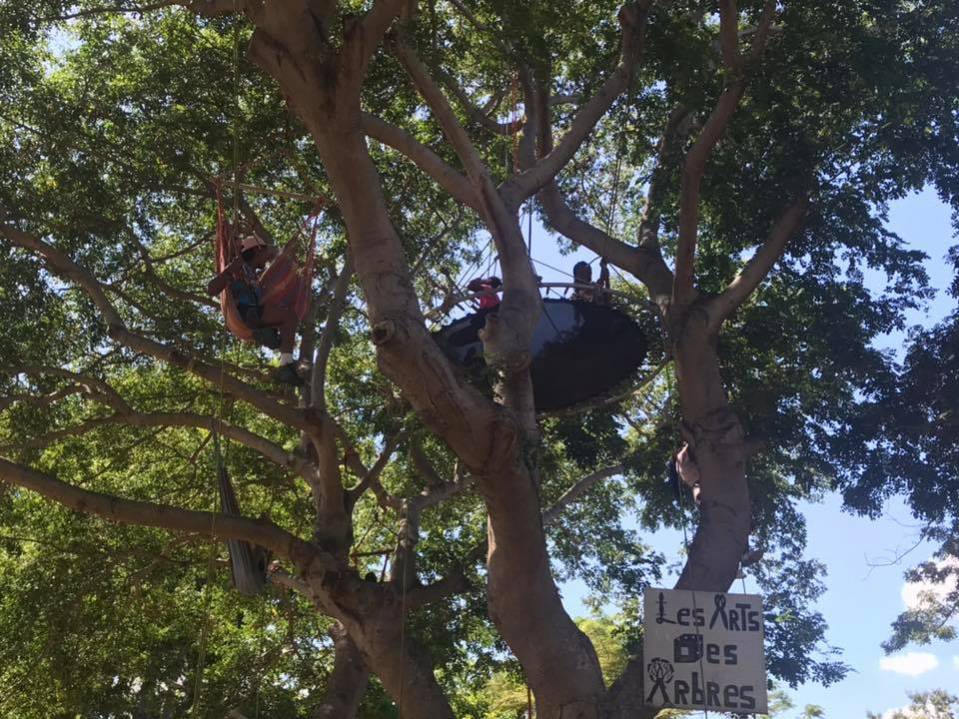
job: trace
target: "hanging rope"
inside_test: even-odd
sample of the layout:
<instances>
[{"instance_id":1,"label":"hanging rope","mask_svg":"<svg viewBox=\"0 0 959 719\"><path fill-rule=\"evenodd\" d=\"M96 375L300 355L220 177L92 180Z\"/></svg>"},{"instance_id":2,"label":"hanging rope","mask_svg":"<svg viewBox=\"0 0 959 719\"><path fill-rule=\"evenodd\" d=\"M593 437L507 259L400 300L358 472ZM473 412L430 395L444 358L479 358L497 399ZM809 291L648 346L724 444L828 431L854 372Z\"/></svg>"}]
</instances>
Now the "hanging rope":
<instances>
[{"instance_id":1,"label":"hanging rope","mask_svg":"<svg viewBox=\"0 0 959 719\"><path fill-rule=\"evenodd\" d=\"M612 196L610 205L606 220L606 234L613 235L615 228L616 213L619 200L619 192L621 177L621 167L626 145L626 130L629 119L629 111L633 101L635 78L635 68L631 68L626 95L626 101L623 107L623 117L620 128L614 165L614 178Z\"/></svg>"},{"instance_id":2,"label":"hanging rope","mask_svg":"<svg viewBox=\"0 0 959 719\"><path fill-rule=\"evenodd\" d=\"M688 561L690 549L690 544L688 536L687 525L685 493L682 486L678 487L680 500L680 516L682 527L684 544ZM674 393L673 371L667 374L667 386L668 396L671 401ZM703 684L705 687L705 670L702 653L699 659L699 665ZM696 599L696 591L691 589L690 594L693 606L694 617L698 610ZM699 643L702 641L702 637L699 625L693 621ZM708 718L708 709L704 707L703 712L703 716ZM682 483L677 474L677 482ZM672 461L676 461L674 457Z\"/></svg>"},{"instance_id":3,"label":"hanging rope","mask_svg":"<svg viewBox=\"0 0 959 719\"><path fill-rule=\"evenodd\" d=\"M408 568L410 559L405 546L403 549L403 561L401 567L402 572L400 577L401 585L401 625L400 648L400 678L399 711L402 715L405 693L405 672L406 658L405 649L406 643L405 639L406 635L406 611ZM397 544L398 548L403 546L404 537L400 536Z\"/></svg>"},{"instance_id":4,"label":"hanging rope","mask_svg":"<svg viewBox=\"0 0 959 719\"><path fill-rule=\"evenodd\" d=\"M193 700L190 716L198 716L201 708L202 691L208 641L211 622L211 590L215 574L216 545L215 534L217 507L217 494L215 490L211 509L210 548L206 581L204 588L204 618L200 634ZM233 39L233 69L234 111L232 120L233 160L233 180L235 185L238 179L239 157L239 142L238 131L240 102L239 91L239 22L234 19ZM219 466L223 466L224 460L221 453L217 431L222 420L224 391L226 339L225 334L221 341L219 394L215 424L211 432L213 438L215 457ZM239 192L234 188L233 199L233 226L237 226L239 214ZM233 0L233 12L235 17L238 9L237 0Z\"/></svg>"}]
</instances>

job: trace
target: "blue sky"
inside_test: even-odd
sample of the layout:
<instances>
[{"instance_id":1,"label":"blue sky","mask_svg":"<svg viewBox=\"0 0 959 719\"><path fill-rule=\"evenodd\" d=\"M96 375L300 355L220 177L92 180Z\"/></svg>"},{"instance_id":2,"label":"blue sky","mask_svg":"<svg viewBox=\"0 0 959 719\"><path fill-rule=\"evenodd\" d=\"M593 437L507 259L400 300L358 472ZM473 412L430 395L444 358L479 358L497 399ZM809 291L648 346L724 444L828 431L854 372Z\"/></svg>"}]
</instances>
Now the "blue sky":
<instances>
[{"instance_id":1,"label":"blue sky","mask_svg":"<svg viewBox=\"0 0 959 719\"><path fill-rule=\"evenodd\" d=\"M829 623L829 642L843 650L843 659L856 670L840 683L826 688L811 683L789 693L797 708L782 715L784 719L795 719L807 703L822 706L828 719L864 718L867 710L881 713L908 705L906 692L935 688L954 689L959 686L959 643L908 648L887 659L879 645L888 636L891 622L905 607L902 595L905 569L930 557L933 547L916 544L918 530L903 502L890 502L882 518L874 521L842 513L838 497L828 497L823 503L803 505L809 531L808 555L822 560L828 568L827 591L816 606ZM930 189L897 202L890 209L888 226L910 245L930 255L926 264L932 286L940 290L934 300L908 316L909 325L930 325L940 320L956 306L944 290L952 280L952 268L943 260L947 248L954 242L949 209ZM582 251L568 257L559 257L549 239L534 232L534 256L567 271L578 258L592 259L592 254ZM586 587L576 581L562 585L565 604L575 617L589 614L582 601ZM648 539L655 547L675 557L680 539L677 532L665 532ZM901 351L906 333L897 333L883 339L880 346L894 352ZM539 270L546 280L563 280L557 272L540 265ZM889 562L911 548L908 554L897 563ZM747 591L754 591L747 578Z\"/></svg>"}]
</instances>

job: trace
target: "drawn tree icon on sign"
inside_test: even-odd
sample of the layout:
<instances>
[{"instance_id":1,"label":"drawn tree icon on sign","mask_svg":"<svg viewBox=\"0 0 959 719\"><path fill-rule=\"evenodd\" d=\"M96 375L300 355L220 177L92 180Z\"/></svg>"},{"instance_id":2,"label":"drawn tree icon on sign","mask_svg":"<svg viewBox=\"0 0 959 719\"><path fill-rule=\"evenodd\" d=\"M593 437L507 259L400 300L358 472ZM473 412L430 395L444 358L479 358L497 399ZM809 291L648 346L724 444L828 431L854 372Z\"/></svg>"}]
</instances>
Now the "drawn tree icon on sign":
<instances>
[{"instance_id":1,"label":"drawn tree icon on sign","mask_svg":"<svg viewBox=\"0 0 959 719\"><path fill-rule=\"evenodd\" d=\"M674 671L672 663L663 658L658 657L651 660L647 667L647 671L650 678L653 682L653 686L645 703L652 703L655 695L658 690L661 694L663 703L669 703L670 699L666 691L666 684L673 679Z\"/></svg>"}]
</instances>

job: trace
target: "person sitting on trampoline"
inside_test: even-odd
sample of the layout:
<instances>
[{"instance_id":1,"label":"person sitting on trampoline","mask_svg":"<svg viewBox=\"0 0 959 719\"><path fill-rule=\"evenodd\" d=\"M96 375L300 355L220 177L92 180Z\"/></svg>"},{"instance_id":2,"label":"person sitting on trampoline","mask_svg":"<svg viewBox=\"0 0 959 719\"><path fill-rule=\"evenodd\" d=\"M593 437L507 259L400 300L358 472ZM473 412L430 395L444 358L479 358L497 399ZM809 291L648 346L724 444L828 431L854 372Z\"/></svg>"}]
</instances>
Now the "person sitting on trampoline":
<instances>
[{"instance_id":1,"label":"person sitting on trampoline","mask_svg":"<svg viewBox=\"0 0 959 719\"><path fill-rule=\"evenodd\" d=\"M597 282L592 282L592 274L591 265L584 261L577 262L574 266L573 271L574 283L581 286L575 288L571 298L574 301L589 302L597 304L606 304L608 300L608 290L610 286L608 267L606 261L602 259L600 276Z\"/></svg>"},{"instance_id":2,"label":"person sitting on trampoline","mask_svg":"<svg viewBox=\"0 0 959 719\"><path fill-rule=\"evenodd\" d=\"M228 285L240 316L260 343L280 351L280 365L274 375L275 381L300 387L303 383L296 371L296 364L292 355L298 321L292 307L285 305L263 305L262 300L263 293L258 279L269 261L278 256L278 250L254 234L242 238L240 255L207 285L207 293L214 296L222 292Z\"/></svg>"},{"instance_id":3,"label":"person sitting on trampoline","mask_svg":"<svg viewBox=\"0 0 959 719\"><path fill-rule=\"evenodd\" d=\"M467 288L470 292L479 293L478 300L480 310L492 310L499 306L500 299L497 293L498 289L502 286L502 281L497 276L492 276L488 278L475 278L468 283Z\"/></svg>"}]
</instances>

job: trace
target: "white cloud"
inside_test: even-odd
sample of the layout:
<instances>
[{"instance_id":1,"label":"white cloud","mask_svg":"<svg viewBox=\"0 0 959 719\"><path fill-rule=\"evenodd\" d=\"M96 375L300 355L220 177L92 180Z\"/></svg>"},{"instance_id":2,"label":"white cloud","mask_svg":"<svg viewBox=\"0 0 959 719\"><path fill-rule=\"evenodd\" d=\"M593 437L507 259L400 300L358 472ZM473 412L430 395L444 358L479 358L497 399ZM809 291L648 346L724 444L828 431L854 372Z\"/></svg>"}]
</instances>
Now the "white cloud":
<instances>
[{"instance_id":1,"label":"white cloud","mask_svg":"<svg viewBox=\"0 0 959 719\"><path fill-rule=\"evenodd\" d=\"M939 661L935 655L925 652L908 652L908 653L887 657L883 657L880 661L880 669L899 674L915 677L935 669L939 666Z\"/></svg>"},{"instance_id":2,"label":"white cloud","mask_svg":"<svg viewBox=\"0 0 959 719\"><path fill-rule=\"evenodd\" d=\"M907 609L917 609L923 606L923 595L931 596L938 600L942 600L951 592L956 590L957 586L956 575L951 575L946 581L940 584L925 582L906 582L903 586L901 592L902 600ZM936 562L937 568L941 569L950 566L959 567L959 559L951 557Z\"/></svg>"},{"instance_id":3,"label":"white cloud","mask_svg":"<svg viewBox=\"0 0 959 719\"><path fill-rule=\"evenodd\" d=\"M959 670L959 656L954 656L952 659L953 666L958 670Z\"/></svg>"}]
</instances>

